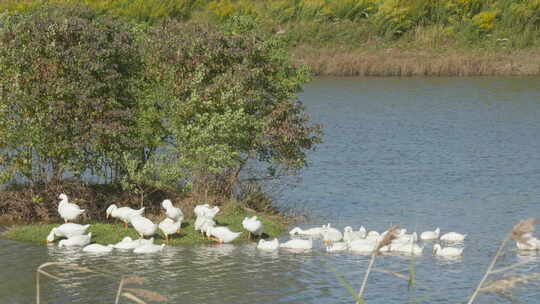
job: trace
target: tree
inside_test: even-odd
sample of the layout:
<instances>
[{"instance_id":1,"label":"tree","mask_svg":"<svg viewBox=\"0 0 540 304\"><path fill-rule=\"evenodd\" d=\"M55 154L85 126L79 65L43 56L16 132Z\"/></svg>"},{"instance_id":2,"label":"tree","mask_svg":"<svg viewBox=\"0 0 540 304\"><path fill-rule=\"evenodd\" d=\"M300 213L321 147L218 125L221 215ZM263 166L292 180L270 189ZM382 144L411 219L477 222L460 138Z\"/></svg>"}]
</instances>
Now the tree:
<instances>
[{"instance_id":1,"label":"tree","mask_svg":"<svg viewBox=\"0 0 540 304\"><path fill-rule=\"evenodd\" d=\"M118 186L137 196L140 206L152 192L209 191L227 200L247 163L257 161L266 164L272 174L281 170L295 171L306 165L306 152L320 142L320 126L310 124L301 104L297 99L297 93L309 78L307 68L293 65L279 36L263 36L253 21L242 17L235 18L222 29L207 25L164 21L158 25L132 24L106 15L100 16L86 9L45 6L26 14L0 15L0 168L3 181L21 178L33 189L40 185L61 184L67 174L74 175L80 183L86 183L88 173L100 176L103 183Z\"/></svg>"},{"instance_id":2,"label":"tree","mask_svg":"<svg viewBox=\"0 0 540 304\"><path fill-rule=\"evenodd\" d=\"M78 9L61 9L57 7L45 7L26 15L0 15L0 131L0 162L5 172L11 173L6 178L22 177L32 184L59 183L67 172L79 177L89 171L102 176L109 176L124 151L130 151L138 147L134 119L137 114L136 92L142 69L141 57L133 36L126 24L108 17L96 17L90 11Z\"/></svg>"},{"instance_id":3,"label":"tree","mask_svg":"<svg viewBox=\"0 0 540 304\"><path fill-rule=\"evenodd\" d=\"M194 187L201 183L207 184L214 180L220 180L218 191L226 195L230 193L242 169L248 161L262 161L271 169L276 166L294 171L306 165L305 151L312 149L320 142L321 126L311 125L301 103L297 99L297 93L309 78L307 68L294 66L286 52L285 43L277 36L264 37L249 17L235 17L225 28L225 32L209 25L189 24L167 21L148 30L142 42L145 49L148 77L156 81L153 91L166 93L153 100L151 111L164 113L159 117L160 129L164 131L161 147L175 154L176 166L184 168L183 172L190 172L188 178Z\"/></svg>"}]
</instances>

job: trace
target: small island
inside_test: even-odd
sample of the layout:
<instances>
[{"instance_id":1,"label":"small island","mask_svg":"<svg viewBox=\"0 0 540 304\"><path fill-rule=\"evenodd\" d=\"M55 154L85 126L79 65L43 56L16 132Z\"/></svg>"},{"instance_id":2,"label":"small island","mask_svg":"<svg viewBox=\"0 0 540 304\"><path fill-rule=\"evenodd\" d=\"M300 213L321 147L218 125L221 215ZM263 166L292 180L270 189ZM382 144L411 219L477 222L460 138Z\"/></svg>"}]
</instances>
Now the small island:
<instances>
[{"instance_id":1,"label":"small island","mask_svg":"<svg viewBox=\"0 0 540 304\"><path fill-rule=\"evenodd\" d=\"M139 238L138 234L131 226L126 229L122 223L87 222L90 226L87 231L92 233L92 242L102 244L113 244L121 241L123 237L129 236L134 239ZM61 223L52 223L48 224L13 225L0 236L11 240L41 244L45 244L46 237L53 228L59 226ZM215 242L206 238L199 232L194 230L195 217L188 217L184 219L180 233L171 236L170 241L168 245L193 244L210 244ZM217 225L229 227L232 231L239 232L243 234L233 242L238 243L251 241L248 237L247 231L242 227L241 222L247 214L227 215L219 215L215 218ZM269 216L258 216L264 225L263 238L273 238L277 237L283 232L284 224L280 218ZM162 233L158 232L154 237L154 243L159 244L164 243L164 237Z\"/></svg>"},{"instance_id":2,"label":"small island","mask_svg":"<svg viewBox=\"0 0 540 304\"><path fill-rule=\"evenodd\" d=\"M298 173L306 164L306 154L321 142L322 127L311 122L296 94L311 77L306 66L295 64L287 53L286 42L281 37L267 34L254 19L242 17L233 18L223 26L201 23L186 23L167 18L154 22L137 22L85 6L46 4L22 10L15 9L0 15L0 166L0 218L13 222L1 236L12 240L43 243L50 230L63 222L58 213L60 193L66 193L85 213L73 222L89 224L93 243L112 244L127 236L138 238L134 230L105 218L106 209L111 203L120 207L145 208L144 217L157 224L164 219L160 203L168 198L186 215L179 234L172 236L171 244L210 243L193 228L195 205L207 204L221 208L215 223L242 234L236 242L247 241L248 234L242 227L243 217L257 215L264 224L264 238L278 236L284 229L286 217L276 208L271 194L265 190L265 185ZM162 243L165 235L155 234L156 243Z\"/></svg>"}]
</instances>

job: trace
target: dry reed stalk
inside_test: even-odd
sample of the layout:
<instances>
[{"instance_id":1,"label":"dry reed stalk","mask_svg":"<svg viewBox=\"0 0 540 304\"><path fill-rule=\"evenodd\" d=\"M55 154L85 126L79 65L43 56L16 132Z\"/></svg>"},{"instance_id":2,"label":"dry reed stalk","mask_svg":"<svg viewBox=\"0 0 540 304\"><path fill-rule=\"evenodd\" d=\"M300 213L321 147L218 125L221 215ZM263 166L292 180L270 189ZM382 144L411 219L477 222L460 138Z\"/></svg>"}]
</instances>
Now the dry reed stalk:
<instances>
[{"instance_id":1,"label":"dry reed stalk","mask_svg":"<svg viewBox=\"0 0 540 304\"><path fill-rule=\"evenodd\" d=\"M525 284L532 280L536 280L540 279L540 273L531 273L533 274L528 274L517 276L508 276L502 279L491 282L485 286L481 288L480 292L490 292L497 293L505 295L511 295L514 288L519 284Z\"/></svg>"},{"instance_id":2,"label":"dry reed stalk","mask_svg":"<svg viewBox=\"0 0 540 304\"><path fill-rule=\"evenodd\" d=\"M530 218L526 220L522 220L514 226L512 230L505 239L504 239L496 253L491 262L483 277L470 298L467 304L472 304L479 293L481 291L482 287L489 275L493 273L493 269L498 259L504 250L507 243L510 239L515 240L522 240L524 234L530 233L534 231L534 226L536 223L535 219ZM494 272L501 272L500 269ZM505 268L512 269L507 267Z\"/></svg>"},{"instance_id":3,"label":"dry reed stalk","mask_svg":"<svg viewBox=\"0 0 540 304\"><path fill-rule=\"evenodd\" d=\"M531 218L529 219L520 221L519 223L514 226L513 230L509 233L509 238L517 242L522 242L526 243L527 242L525 238L524 237L525 234L527 234L531 233L535 231L535 227L533 226L537 223L536 219Z\"/></svg>"},{"instance_id":4,"label":"dry reed stalk","mask_svg":"<svg viewBox=\"0 0 540 304\"><path fill-rule=\"evenodd\" d=\"M299 46L294 51L295 62L307 64L315 75L320 76L448 76L495 76L540 75L540 58L538 50L528 51L516 51L509 53L490 51L475 52L463 51L449 51L444 54L412 50L404 50L396 48L383 50L366 48L353 50L333 49L316 49L312 47Z\"/></svg>"},{"instance_id":5,"label":"dry reed stalk","mask_svg":"<svg viewBox=\"0 0 540 304\"><path fill-rule=\"evenodd\" d=\"M125 291L136 295L150 301L166 301L168 298L160 294L159 293L144 289L138 288L124 288L123 290Z\"/></svg>"},{"instance_id":6,"label":"dry reed stalk","mask_svg":"<svg viewBox=\"0 0 540 304\"><path fill-rule=\"evenodd\" d=\"M370 262L366 271L364 277L361 287L358 294L358 299L357 304L363 304L363 297L369 276L375 261L376 256L380 253L380 249L385 246L390 244L397 236L397 230L399 227L399 225L393 225L388 231L383 239L379 243L373 252L371 256Z\"/></svg>"},{"instance_id":7,"label":"dry reed stalk","mask_svg":"<svg viewBox=\"0 0 540 304\"><path fill-rule=\"evenodd\" d=\"M124 277L121 277L121 278L115 299L115 304L118 304L119 302L120 297L123 287L125 281Z\"/></svg>"},{"instance_id":8,"label":"dry reed stalk","mask_svg":"<svg viewBox=\"0 0 540 304\"><path fill-rule=\"evenodd\" d=\"M52 279L57 280L61 280L62 278L51 274L51 273L46 272L44 269L50 266L55 266L59 265L68 266L74 267L72 266L78 266L75 264L69 264L58 262L48 262L42 264L37 268L36 273L36 304L40 304L40 274L44 275Z\"/></svg>"},{"instance_id":9,"label":"dry reed stalk","mask_svg":"<svg viewBox=\"0 0 540 304\"><path fill-rule=\"evenodd\" d=\"M384 269L377 268L373 268L372 271L377 272L384 273L396 276L397 277L408 280L409 278L410 277L401 273L396 272Z\"/></svg>"},{"instance_id":10,"label":"dry reed stalk","mask_svg":"<svg viewBox=\"0 0 540 304\"><path fill-rule=\"evenodd\" d=\"M146 280L141 277L134 276L126 278L122 277L120 282L115 301L115 304L119 303L120 296L123 296L135 302L145 304L146 302L135 295L138 295L150 301L164 301L168 299L161 294L148 290L140 288L124 288L124 285L129 284L143 284ZM63 280L64 278L57 276L43 270L51 266L61 266L68 267L83 273L95 273L102 276L111 277L111 274L103 271L98 271L75 264L70 264L59 262L49 262L40 265L36 271L36 303L40 304L40 274L55 280ZM128 292L121 292L124 290Z\"/></svg>"},{"instance_id":11,"label":"dry reed stalk","mask_svg":"<svg viewBox=\"0 0 540 304\"><path fill-rule=\"evenodd\" d=\"M115 304L118 304L121 296L125 297L137 303L146 303L141 297L149 301L166 301L167 297L155 292L146 289L138 288L127 288L123 286L130 284L143 284L145 280L144 278L136 276L126 278L122 277L120 281L115 300Z\"/></svg>"},{"instance_id":12,"label":"dry reed stalk","mask_svg":"<svg viewBox=\"0 0 540 304\"><path fill-rule=\"evenodd\" d=\"M147 302L146 302L141 299L130 293L122 293L122 297L123 296L139 304L147 304Z\"/></svg>"}]
</instances>

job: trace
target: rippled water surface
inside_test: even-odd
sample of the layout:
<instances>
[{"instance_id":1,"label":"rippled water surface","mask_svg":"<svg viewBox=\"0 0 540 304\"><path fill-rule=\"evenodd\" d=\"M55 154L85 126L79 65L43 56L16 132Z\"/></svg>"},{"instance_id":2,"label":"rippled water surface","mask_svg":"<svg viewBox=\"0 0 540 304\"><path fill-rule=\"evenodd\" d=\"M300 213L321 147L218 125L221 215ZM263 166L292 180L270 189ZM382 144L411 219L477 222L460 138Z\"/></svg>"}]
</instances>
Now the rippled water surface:
<instances>
[{"instance_id":1,"label":"rippled water surface","mask_svg":"<svg viewBox=\"0 0 540 304\"><path fill-rule=\"evenodd\" d=\"M367 303L456 303L464 301L478 282L503 237L519 219L540 216L540 78L503 78L361 79L317 79L307 86L301 96L312 119L325 125L324 144L308 157L312 166L302 172L303 181L296 188L287 190L282 197L283 204L298 203L309 211L310 217L303 227L331 222L338 228L351 225L357 228L361 225L380 231L397 222L411 231L433 230L438 225L444 232L455 231L467 233L464 256L460 259L446 260L430 256L432 244L427 244L423 257L384 256L377 260L376 267L405 272L413 264L416 270L416 285L409 290L405 280L382 273L372 273L365 296ZM66 269L56 269L55 274L70 275L70 280L59 282L45 279L42 285L43 303L113 303L119 277L123 275L137 275L147 279L144 286L169 297L169 303L353 303L352 297L336 277L343 277L358 289L369 257L347 253L325 254L320 243L311 253L280 252L268 253L256 251L254 244L239 245L169 247L161 254L136 256L128 252L116 251L108 255L92 255L73 250L61 250L53 245L46 246L0 240L0 303L32 303L35 298L35 269L40 263L61 261L104 270L114 274L112 279L70 272ZM530 262L516 269L517 273L540 272L540 264L536 253L527 254L509 250L501 261L501 266L517 262ZM513 300L519 303L538 303L538 285L528 284L514 290ZM483 294L476 303L508 303L512 300L495 295Z\"/></svg>"}]
</instances>

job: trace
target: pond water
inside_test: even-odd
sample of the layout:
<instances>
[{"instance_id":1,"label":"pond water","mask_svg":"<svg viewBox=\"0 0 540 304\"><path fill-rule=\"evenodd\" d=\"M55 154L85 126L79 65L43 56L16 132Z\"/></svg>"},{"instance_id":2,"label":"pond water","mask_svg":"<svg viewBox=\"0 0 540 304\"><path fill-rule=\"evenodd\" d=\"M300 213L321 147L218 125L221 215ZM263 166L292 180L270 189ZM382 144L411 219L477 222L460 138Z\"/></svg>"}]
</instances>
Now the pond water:
<instances>
[{"instance_id":1,"label":"pond water","mask_svg":"<svg viewBox=\"0 0 540 304\"><path fill-rule=\"evenodd\" d=\"M301 227L307 227L330 222L336 227L365 225L369 230L383 231L392 224L399 224L411 231L433 230L437 225L443 232L456 231L468 234L463 258L450 260L433 257L428 243L422 257L384 256L377 258L376 267L403 272L414 264L417 283L409 289L406 280L381 273L373 273L368 283L365 298L367 303L457 303L465 301L479 281L502 240L518 220L540 215L540 78L339 78L315 79L300 96L313 120L325 125L324 143L309 158L311 166L302 172L302 180L297 187L285 191L280 198L284 205L293 203L306 209L310 217ZM42 283L42 303L113 303L120 275L136 275L146 278L145 287L168 296L170 303L354 303L353 299L337 276L344 277L357 290L369 260L368 256L346 253L326 254L320 244L310 253L279 252L267 253L257 251L254 244L238 245L169 247L161 254L141 256L116 251L109 255L92 255L73 250L61 250L53 245L39 245L0 240L0 303L32 303L35 298L35 268L42 263L59 261L75 263L114 274L112 278L70 272L66 269L58 269L54 272L69 276L70 280L58 282L45 279ZM537 253L522 253L510 250L516 246L512 243L498 265L529 261L514 270L515 274L540 272L540 261ZM523 303L537 302L539 288L537 282L513 289L512 300ZM475 303L507 303L511 299L492 294L482 294Z\"/></svg>"}]
</instances>

